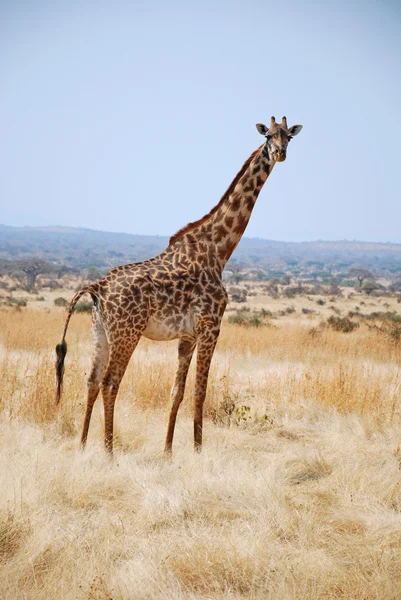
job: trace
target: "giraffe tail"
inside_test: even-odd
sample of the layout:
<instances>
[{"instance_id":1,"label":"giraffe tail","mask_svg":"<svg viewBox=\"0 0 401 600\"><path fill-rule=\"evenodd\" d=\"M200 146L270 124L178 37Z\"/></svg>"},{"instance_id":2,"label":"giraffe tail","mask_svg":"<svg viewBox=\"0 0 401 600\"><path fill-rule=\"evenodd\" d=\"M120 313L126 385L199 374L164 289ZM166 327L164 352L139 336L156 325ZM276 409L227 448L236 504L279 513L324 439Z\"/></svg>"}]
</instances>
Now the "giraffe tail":
<instances>
[{"instance_id":1,"label":"giraffe tail","mask_svg":"<svg viewBox=\"0 0 401 600\"><path fill-rule=\"evenodd\" d=\"M56 361L55 365L56 371L56 395L55 393L56 404L59 404L61 398L64 372L64 362L67 351L67 345L65 338L69 322L76 304L81 297L82 296L87 293L91 293L92 297L95 290L93 285L84 288L77 293L71 300L65 325L62 338L61 343L56 345Z\"/></svg>"}]
</instances>

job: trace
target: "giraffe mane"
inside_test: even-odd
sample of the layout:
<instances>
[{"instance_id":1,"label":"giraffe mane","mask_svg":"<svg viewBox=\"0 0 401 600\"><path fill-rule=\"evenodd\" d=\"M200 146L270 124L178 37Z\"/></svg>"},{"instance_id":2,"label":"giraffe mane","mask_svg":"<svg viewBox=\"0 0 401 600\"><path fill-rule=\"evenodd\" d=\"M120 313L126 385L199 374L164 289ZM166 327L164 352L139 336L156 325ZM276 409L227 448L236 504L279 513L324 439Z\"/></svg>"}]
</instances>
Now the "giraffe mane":
<instances>
[{"instance_id":1,"label":"giraffe mane","mask_svg":"<svg viewBox=\"0 0 401 600\"><path fill-rule=\"evenodd\" d=\"M177 242L181 237L204 223L214 214L215 214L225 201L232 193L241 177L242 177L253 159L263 146L263 144L255 150L245 162L233 180L229 187L220 200L218 204L213 207L209 212L197 221L191 222L177 231L169 240L169 246L170 246Z\"/></svg>"}]
</instances>

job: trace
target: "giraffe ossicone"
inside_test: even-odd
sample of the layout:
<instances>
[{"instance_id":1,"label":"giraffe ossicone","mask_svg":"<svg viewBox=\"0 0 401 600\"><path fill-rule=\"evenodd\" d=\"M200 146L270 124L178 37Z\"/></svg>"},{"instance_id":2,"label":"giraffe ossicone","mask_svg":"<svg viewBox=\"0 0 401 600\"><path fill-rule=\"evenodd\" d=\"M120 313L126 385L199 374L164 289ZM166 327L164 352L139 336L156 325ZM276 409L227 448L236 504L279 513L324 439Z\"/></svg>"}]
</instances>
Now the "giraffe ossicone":
<instances>
[{"instance_id":1,"label":"giraffe ossicone","mask_svg":"<svg viewBox=\"0 0 401 600\"><path fill-rule=\"evenodd\" d=\"M210 365L219 334L222 319L228 299L222 280L222 271L244 233L259 193L276 163L285 161L289 140L301 131L302 125L288 126L284 116L279 126L272 116L269 128L262 124L255 125L259 132L266 137L265 141L246 161L217 205L204 217L184 227L171 237L168 247L155 257L140 263L134 263L114 268L102 279L89 285L78 292L71 301L61 343L56 346L56 375L57 379L56 402L60 401L67 348L65 340L68 324L76 303L82 295L89 293L93 300L92 323L94 346L92 365L88 381L88 396L80 445L85 446L93 407L100 389L103 397L105 418L105 447L112 454L113 447L114 406L119 387L132 354L142 335L156 341L178 339L178 367L171 395L172 400L164 452L171 453L177 413L183 398L188 370L194 351L197 346L196 378L194 400L194 443L196 451L202 447L203 411Z\"/></svg>"}]
</instances>

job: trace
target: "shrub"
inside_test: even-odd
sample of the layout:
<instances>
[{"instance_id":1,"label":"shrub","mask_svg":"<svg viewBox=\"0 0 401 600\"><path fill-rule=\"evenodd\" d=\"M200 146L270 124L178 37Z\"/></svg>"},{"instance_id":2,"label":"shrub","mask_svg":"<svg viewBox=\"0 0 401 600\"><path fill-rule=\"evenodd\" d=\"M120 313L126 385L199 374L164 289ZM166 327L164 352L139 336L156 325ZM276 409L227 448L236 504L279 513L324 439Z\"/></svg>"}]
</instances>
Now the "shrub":
<instances>
[{"instance_id":1,"label":"shrub","mask_svg":"<svg viewBox=\"0 0 401 600\"><path fill-rule=\"evenodd\" d=\"M385 322L391 322L397 324L401 323L401 315L396 312L385 311L374 311L368 314L363 314L359 312L349 311L347 316L351 317L357 316L363 319L372 321L379 320Z\"/></svg>"},{"instance_id":2,"label":"shrub","mask_svg":"<svg viewBox=\"0 0 401 600\"><path fill-rule=\"evenodd\" d=\"M385 321L389 321L395 323L401 323L401 315L395 312L389 312L391 311L383 312L377 311L376 313L375 311L366 317L369 319L379 319Z\"/></svg>"},{"instance_id":3,"label":"shrub","mask_svg":"<svg viewBox=\"0 0 401 600\"><path fill-rule=\"evenodd\" d=\"M236 311L228 317L228 322L234 324L248 326L258 327L264 325L272 326L271 324L265 319L271 315L270 311L264 311L263 309L259 312L251 312L248 307L245 307Z\"/></svg>"},{"instance_id":4,"label":"shrub","mask_svg":"<svg viewBox=\"0 0 401 600\"><path fill-rule=\"evenodd\" d=\"M11 300L11 304L21 307L26 307L27 305L27 300L24 298L12 298Z\"/></svg>"},{"instance_id":5,"label":"shrub","mask_svg":"<svg viewBox=\"0 0 401 600\"><path fill-rule=\"evenodd\" d=\"M7 301L8 306L13 307L17 310L21 310L22 307L26 307L27 305L27 300L24 298L17 298L9 297L8 296Z\"/></svg>"},{"instance_id":6,"label":"shrub","mask_svg":"<svg viewBox=\"0 0 401 600\"><path fill-rule=\"evenodd\" d=\"M67 300L66 299L62 297L59 297L54 300L54 302L55 306L59 306L63 307L68 305L69 304Z\"/></svg>"},{"instance_id":7,"label":"shrub","mask_svg":"<svg viewBox=\"0 0 401 600\"><path fill-rule=\"evenodd\" d=\"M241 303L246 302L247 296L248 293L246 289L237 287L233 287L230 291L231 295L231 298L233 302Z\"/></svg>"},{"instance_id":8,"label":"shrub","mask_svg":"<svg viewBox=\"0 0 401 600\"><path fill-rule=\"evenodd\" d=\"M327 319L327 323L329 327L330 327L336 331L340 331L346 333L352 332L354 330L359 327L359 323L356 323L352 321L347 317L332 316Z\"/></svg>"},{"instance_id":9,"label":"shrub","mask_svg":"<svg viewBox=\"0 0 401 600\"><path fill-rule=\"evenodd\" d=\"M365 292L368 295L370 295L373 291L378 289L379 286L374 281L370 280L365 280L362 285L361 290Z\"/></svg>"},{"instance_id":10,"label":"shrub","mask_svg":"<svg viewBox=\"0 0 401 600\"><path fill-rule=\"evenodd\" d=\"M78 302L75 307L75 312L80 313L91 312L92 310L92 302L88 301L81 301L83 302Z\"/></svg>"},{"instance_id":11,"label":"shrub","mask_svg":"<svg viewBox=\"0 0 401 600\"><path fill-rule=\"evenodd\" d=\"M369 329L373 329L382 334L391 342L397 344L401 341L401 325L396 322L383 321L380 326L376 325L368 325Z\"/></svg>"},{"instance_id":12,"label":"shrub","mask_svg":"<svg viewBox=\"0 0 401 600\"><path fill-rule=\"evenodd\" d=\"M283 295L287 298L295 298L296 294L296 290L293 288L287 288L283 291Z\"/></svg>"}]
</instances>

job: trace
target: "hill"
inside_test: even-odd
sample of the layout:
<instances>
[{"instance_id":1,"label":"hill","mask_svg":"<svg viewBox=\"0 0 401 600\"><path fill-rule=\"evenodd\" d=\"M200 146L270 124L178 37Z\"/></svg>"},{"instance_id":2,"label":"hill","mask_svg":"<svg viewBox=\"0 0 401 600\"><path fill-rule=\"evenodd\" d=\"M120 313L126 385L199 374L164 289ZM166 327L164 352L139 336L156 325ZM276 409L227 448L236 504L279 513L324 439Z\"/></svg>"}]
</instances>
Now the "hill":
<instances>
[{"instance_id":1,"label":"hill","mask_svg":"<svg viewBox=\"0 0 401 600\"><path fill-rule=\"evenodd\" d=\"M94 266L104 270L119 264L142 261L159 253L168 245L168 237L107 232L81 228L55 226L49 227L15 227L0 225L0 259L14 259L39 256L51 262L81 269ZM342 272L357 264L382 275L397 276L401 273L401 244L346 241L285 242L243 237L229 264L241 263L244 267L261 269L268 272L280 272L288 270L295 273L328 268L332 272Z\"/></svg>"}]
</instances>

